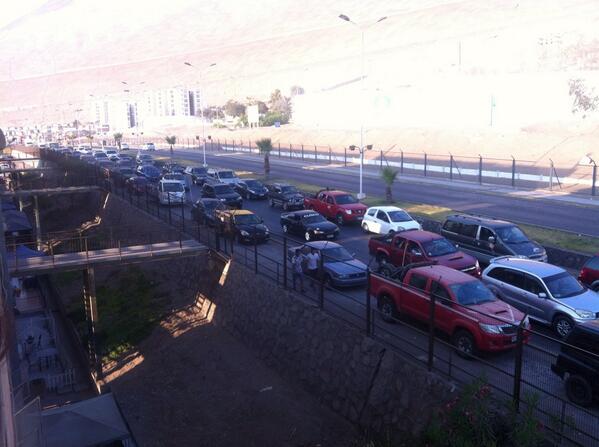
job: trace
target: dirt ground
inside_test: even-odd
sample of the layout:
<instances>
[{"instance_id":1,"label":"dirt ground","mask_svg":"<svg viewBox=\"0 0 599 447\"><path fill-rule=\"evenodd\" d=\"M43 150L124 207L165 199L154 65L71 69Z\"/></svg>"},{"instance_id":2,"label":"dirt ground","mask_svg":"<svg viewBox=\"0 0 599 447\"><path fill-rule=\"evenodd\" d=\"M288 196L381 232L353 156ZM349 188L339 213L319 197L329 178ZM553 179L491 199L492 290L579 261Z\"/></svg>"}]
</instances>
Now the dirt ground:
<instances>
[{"instance_id":1,"label":"dirt ground","mask_svg":"<svg viewBox=\"0 0 599 447\"><path fill-rule=\"evenodd\" d=\"M137 353L130 357L124 366L114 366L108 373L106 381L116 396L138 442L143 446L163 446L167 445L224 447L231 446L351 446L358 435L352 425L322 405L312 396L286 381L256 358L248 349L226 332L188 309L179 312L164 322L141 344Z\"/></svg>"}]
</instances>

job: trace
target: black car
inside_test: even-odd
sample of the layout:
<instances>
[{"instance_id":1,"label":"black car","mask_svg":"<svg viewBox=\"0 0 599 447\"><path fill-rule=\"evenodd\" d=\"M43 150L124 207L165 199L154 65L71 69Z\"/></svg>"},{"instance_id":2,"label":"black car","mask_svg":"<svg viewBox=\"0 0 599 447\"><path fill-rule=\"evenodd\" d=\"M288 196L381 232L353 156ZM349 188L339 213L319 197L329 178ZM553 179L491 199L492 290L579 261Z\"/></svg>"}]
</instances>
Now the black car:
<instances>
[{"instance_id":1,"label":"black car","mask_svg":"<svg viewBox=\"0 0 599 447\"><path fill-rule=\"evenodd\" d=\"M280 222L284 233L300 234L306 241L320 239L335 239L339 234L339 229L337 225L329 221L323 216L312 210L301 210L296 212L285 213L281 215Z\"/></svg>"},{"instance_id":2,"label":"black car","mask_svg":"<svg viewBox=\"0 0 599 447\"><path fill-rule=\"evenodd\" d=\"M118 185L125 185L126 180L133 177L136 177L136 172L132 167L128 167L124 166L125 167L117 167L112 170L113 174L113 178Z\"/></svg>"},{"instance_id":3,"label":"black car","mask_svg":"<svg viewBox=\"0 0 599 447\"><path fill-rule=\"evenodd\" d=\"M201 198L194 203L191 210L192 218L199 223L214 227L216 220L215 214L216 210L224 210L228 208L221 200L213 198Z\"/></svg>"},{"instance_id":4,"label":"black car","mask_svg":"<svg viewBox=\"0 0 599 447\"><path fill-rule=\"evenodd\" d=\"M537 243L530 240L520 228L513 223L499 220L467 215L451 215L446 218L440 233L449 240L459 245L460 249L477 258L481 264L489 264L491 259L500 256L524 256L533 260L547 262L547 254L544 248Z\"/></svg>"},{"instance_id":5,"label":"black car","mask_svg":"<svg viewBox=\"0 0 599 447\"><path fill-rule=\"evenodd\" d=\"M576 325L565 339L566 343L561 345L561 350L551 368L553 372L565 380L566 395L573 403L583 406L590 406L599 395L599 321L595 320Z\"/></svg>"},{"instance_id":6,"label":"black car","mask_svg":"<svg viewBox=\"0 0 599 447\"><path fill-rule=\"evenodd\" d=\"M204 183L202 191L202 197L209 198L215 198L221 200L226 206L237 208L241 208L243 204L243 200L241 196L233 190L230 184L218 183L212 184Z\"/></svg>"},{"instance_id":7,"label":"black car","mask_svg":"<svg viewBox=\"0 0 599 447\"><path fill-rule=\"evenodd\" d=\"M190 176L193 183L201 186L205 183L209 176L207 168L202 167L189 166L185 168L184 173Z\"/></svg>"},{"instance_id":8,"label":"black car","mask_svg":"<svg viewBox=\"0 0 599 447\"><path fill-rule=\"evenodd\" d=\"M253 179L244 179L235 184L235 190L243 197L247 199L265 199L268 194L268 190L260 181Z\"/></svg>"},{"instance_id":9,"label":"black car","mask_svg":"<svg viewBox=\"0 0 599 447\"><path fill-rule=\"evenodd\" d=\"M295 186L281 183L276 183L271 185L266 185L269 191L268 196L271 206L280 205L285 211L293 209L303 209L304 203L304 197Z\"/></svg>"},{"instance_id":10,"label":"black car","mask_svg":"<svg viewBox=\"0 0 599 447\"><path fill-rule=\"evenodd\" d=\"M150 181L155 182L156 182L160 179L161 173L159 169L151 165L142 165L137 168L137 174L146 178Z\"/></svg>"},{"instance_id":11,"label":"black car","mask_svg":"<svg viewBox=\"0 0 599 447\"><path fill-rule=\"evenodd\" d=\"M218 224L218 228L221 233L235 238L239 242L266 242L270 237L270 232L268 228L264 223L262 219L249 210L217 210L215 213Z\"/></svg>"}]
</instances>

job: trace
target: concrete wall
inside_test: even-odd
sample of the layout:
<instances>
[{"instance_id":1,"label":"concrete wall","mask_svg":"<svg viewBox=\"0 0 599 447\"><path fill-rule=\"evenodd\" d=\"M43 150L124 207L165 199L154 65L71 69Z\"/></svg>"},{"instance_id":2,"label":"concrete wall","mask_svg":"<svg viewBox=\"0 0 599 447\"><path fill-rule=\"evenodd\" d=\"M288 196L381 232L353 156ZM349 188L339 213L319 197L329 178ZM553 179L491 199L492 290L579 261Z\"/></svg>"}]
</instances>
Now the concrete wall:
<instances>
[{"instance_id":1,"label":"concrete wall","mask_svg":"<svg viewBox=\"0 0 599 447\"><path fill-rule=\"evenodd\" d=\"M203 309L208 314L212 314L212 322L225 328L253 349L267 364L319 397L323 403L361 427L380 434L390 433L395 437L417 436L433 414L434 410L449 398L451 385L439 377L408 361L356 329L322 312L292 293L273 286L272 282L255 274L243 266L232 261L217 287L206 293ZM215 274L219 275L223 266L215 265Z\"/></svg>"}]
</instances>

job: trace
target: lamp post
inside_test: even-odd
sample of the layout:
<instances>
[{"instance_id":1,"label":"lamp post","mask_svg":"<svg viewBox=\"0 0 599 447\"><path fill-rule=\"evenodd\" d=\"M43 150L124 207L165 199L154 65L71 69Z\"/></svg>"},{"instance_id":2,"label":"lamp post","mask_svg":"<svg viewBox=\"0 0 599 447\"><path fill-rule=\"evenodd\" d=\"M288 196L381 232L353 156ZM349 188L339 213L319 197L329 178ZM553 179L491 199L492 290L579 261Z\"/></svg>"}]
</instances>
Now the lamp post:
<instances>
[{"instance_id":1,"label":"lamp post","mask_svg":"<svg viewBox=\"0 0 599 447\"><path fill-rule=\"evenodd\" d=\"M203 166L207 168L206 155L206 145L205 126L205 122L203 108L202 104L203 100L203 95L204 95L202 86L200 85L200 98L199 105L201 114L202 126L203 151ZM184 62L184 66L185 65L192 68L197 68L189 62ZM204 69L206 70L216 65L216 63L211 63ZM202 70L198 70L200 75L200 84L202 79Z\"/></svg>"},{"instance_id":2,"label":"lamp post","mask_svg":"<svg viewBox=\"0 0 599 447\"><path fill-rule=\"evenodd\" d=\"M373 145L360 146L352 145L348 147L352 151L358 150L360 154L359 177L359 192L357 196L358 199L361 200L365 198L365 194L363 192L363 166L364 152L367 150L372 150Z\"/></svg>"},{"instance_id":3,"label":"lamp post","mask_svg":"<svg viewBox=\"0 0 599 447\"><path fill-rule=\"evenodd\" d=\"M368 25L360 25L353 21L345 14L340 14L338 17L342 20L352 24L358 28L361 34L361 82L360 115L361 119L360 130L360 155L361 153L360 162L360 192L357 199L361 200L365 198L365 195L362 190L363 155L364 151L364 108L365 102L364 98L365 94L365 30L369 27L381 22L387 18L387 16L383 16L374 22ZM355 150L356 146L350 146L350 150Z\"/></svg>"}]
</instances>

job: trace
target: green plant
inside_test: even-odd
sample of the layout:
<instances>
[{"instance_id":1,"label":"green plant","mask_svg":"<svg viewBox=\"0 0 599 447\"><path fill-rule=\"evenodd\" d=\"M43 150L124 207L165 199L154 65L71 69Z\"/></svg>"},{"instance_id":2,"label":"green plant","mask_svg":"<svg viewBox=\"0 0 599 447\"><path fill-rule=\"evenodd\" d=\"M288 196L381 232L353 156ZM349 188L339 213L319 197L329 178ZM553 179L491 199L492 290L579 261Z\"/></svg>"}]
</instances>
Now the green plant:
<instances>
[{"instance_id":1,"label":"green plant","mask_svg":"<svg viewBox=\"0 0 599 447\"><path fill-rule=\"evenodd\" d=\"M264 139L256 140L256 144L259 149L260 153L264 154L264 173L267 177L270 173L269 155L273 148L271 138L262 138Z\"/></svg>"},{"instance_id":2,"label":"green plant","mask_svg":"<svg viewBox=\"0 0 599 447\"><path fill-rule=\"evenodd\" d=\"M121 147L121 143L123 136L123 134L119 132L113 134L113 137L120 151Z\"/></svg>"},{"instance_id":3,"label":"green plant","mask_svg":"<svg viewBox=\"0 0 599 447\"><path fill-rule=\"evenodd\" d=\"M267 127L271 126L278 122L281 124L287 124L289 121L289 116L282 113L274 111L270 111L260 118L260 126Z\"/></svg>"},{"instance_id":4,"label":"green plant","mask_svg":"<svg viewBox=\"0 0 599 447\"><path fill-rule=\"evenodd\" d=\"M177 138L173 135L174 136L166 136L165 139L166 143L170 145L170 153L172 159L173 153L173 147L176 143Z\"/></svg>"},{"instance_id":5,"label":"green plant","mask_svg":"<svg viewBox=\"0 0 599 447\"><path fill-rule=\"evenodd\" d=\"M385 194L387 203L393 203L392 191L392 187L396 179L399 172L391 167L387 166L382 169L381 173L381 177L385 185Z\"/></svg>"},{"instance_id":6,"label":"green plant","mask_svg":"<svg viewBox=\"0 0 599 447\"><path fill-rule=\"evenodd\" d=\"M6 146L6 139L4 134L1 128L0 130L0 150L3 150Z\"/></svg>"},{"instance_id":7,"label":"green plant","mask_svg":"<svg viewBox=\"0 0 599 447\"><path fill-rule=\"evenodd\" d=\"M531 447L539 447L545 443L545 436L543 424L534 417L534 412L537 407L540 400L539 395L535 393L527 393L522 400L519 413L512 401L508 406L509 424L509 438L514 446Z\"/></svg>"}]
</instances>

